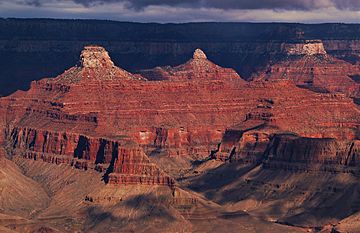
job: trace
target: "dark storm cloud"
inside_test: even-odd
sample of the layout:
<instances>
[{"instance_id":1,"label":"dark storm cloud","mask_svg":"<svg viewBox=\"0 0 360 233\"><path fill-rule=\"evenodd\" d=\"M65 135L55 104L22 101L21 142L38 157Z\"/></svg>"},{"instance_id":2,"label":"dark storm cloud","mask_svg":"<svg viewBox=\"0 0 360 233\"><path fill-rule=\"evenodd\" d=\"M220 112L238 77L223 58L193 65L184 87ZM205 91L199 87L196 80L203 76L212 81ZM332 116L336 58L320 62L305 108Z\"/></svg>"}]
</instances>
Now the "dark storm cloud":
<instances>
[{"instance_id":1,"label":"dark storm cloud","mask_svg":"<svg viewBox=\"0 0 360 233\"><path fill-rule=\"evenodd\" d=\"M27 5L39 7L42 5L41 2L41 0L26 0L22 2L19 2L26 5Z\"/></svg>"},{"instance_id":2,"label":"dark storm cloud","mask_svg":"<svg viewBox=\"0 0 360 233\"><path fill-rule=\"evenodd\" d=\"M306 23L343 22L360 23L360 0L0 0L0 17L45 18L54 18L109 19L123 21L152 22L193 22L216 21L225 21L274 22L302 22Z\"/></svg>"},{"instance_id":3,"label":"dark storm cloud","mask_svg":"<svg viewBox=\"0 0 360 233\"><path fill-rule=\"evenodd\" d=\"M178 5L193 7L208 7L212 8L225 9L308 9L314 5L315 0L219 0L184 0L186 1L180 0L137 0L133 1L129 1L129 4L137 8L143 8L150 5L159 5L180 6Z\"/></svg>"},{"instance_id":4,"label":"dark storm cloud","mask_svg":"<svg viewBox=\"0 0 360 233\"><path fill-rule=\"evenodd\" d=\"M337 8L341 9L358 10L360 9L360 0L333 0L334 3Z\"/></svg>"},{"instance_id":5,"label":"dark storm cloud","mask_svg":"<svg viewBox=\"0 0 360 233\"><path fill-rule=\"evenodd\" d=\"M247 10L256 9L293 10L314 10L333 6L339 9L358 10L360 9L360 0L73 0L74 2L90 7L99 4L103 4L119 2L125 3L128 8L133 9L143 9L149 6L162 6L181 7L206 8L229 9L249 9Z\"/></svg>"}]
</instances>

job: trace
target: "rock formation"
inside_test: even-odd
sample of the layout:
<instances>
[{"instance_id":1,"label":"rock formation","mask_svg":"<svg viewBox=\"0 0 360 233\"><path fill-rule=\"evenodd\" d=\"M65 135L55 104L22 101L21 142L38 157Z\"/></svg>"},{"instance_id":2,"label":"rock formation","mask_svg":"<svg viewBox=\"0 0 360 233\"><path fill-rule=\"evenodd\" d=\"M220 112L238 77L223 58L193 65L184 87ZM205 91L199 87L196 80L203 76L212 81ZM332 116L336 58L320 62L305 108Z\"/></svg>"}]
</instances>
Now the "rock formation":
<instances>
[{"instance_id":1,"label":"rock formation","mask_svg":"<svg viewBox=\"0 0 360 233\"><path fill-rule=\"evenodd\" d=\"M134 75L120 68L115 66L107 52L103 47L96 46L92 45L93 46L86 46L81 53L80 58L79 65L71 68L67 70L62 74L55 79L47 80L42 80L39 82L46 82L49 88L59 88L63 91L66 91L66 84L80 83L82 82L88 84L92 82L106 81L110 81L136 80L143 79L142 77Z\"/></svg>"},{"instance_id":2,"label":"rock formation","mask_svg":"<svg viewBox=\"0 0 360 233\"><path fill-rule=\"evenodd\" d=\"M228 162L230 167L244 166L244 170L239 173L235 170L229 174L220 167L214 167L215 175L219 171L230 179L255 169L255 175L269 174L272 168L280 172L323 172L344 174L350 176L359 174L357 170L359 163L360 107L343 93L321 93L298 87L293 80L281 78L263 78L250 82L244 81L234 70L223 68L211 62L201 50L196 50L192 58L184 64L174 67L155 68L152 74L159 75L156 79L161 81L150 81L143 77L146 73L132 74L114 65L104 48L96 46L87 46L81 54L79 65L69 69L57 77L34 81L28 91L20 91L0 99L0 141L10 155L26 171L31 170L33 164L71 168L96 177L100 176L111 192L121 192L123 187L158 187L173 198L182 185L183 176L190 176L189 182L196 181L194 166L199 160L205 171L207 162ZM188 217L197 215L191 210L198 208L197 203L201 198L192 196L184 199L173 200L172 206ZM191 177L180 164L174 164L178 172L167 173L166 167L153 162L160 156L189 163ZM326 54L312 54L323 52L317 44L301 48L308 54L299 59L326 59L326 68L334 60ZM240 184L251 192L254 182L245 177ZM263 181L266 187L277 188L276 184ZM97 197L87 196L86 201L102 199ZM226 195L227 183L219 193ZM255 187L260 186L262 181L256 180ZM230 201L237 195L230 192ZM40 176L33 170L34 178ZM326 69L319 65L319 72ZM191 183L189 187L193 188L196 183ZM299 67L291 67L290 72ZM215 199L219 204L223 200ZM284 184L284 191L289 188ZM84 180L90 179L86 174ZM236 212L241 210L234 206Z\"/></svg>"},{"instance_id":3,"label":"rock formation","mask_svg":"<svg viewBox=\"0 0 360 233\"><path fill-rule=\"evenodd\" d=\"M323 55L327 54L325 50L324 46L321 40L307 40L303 42L305 43L295 43L291 44L287 43L284 43L283 48L288 55L309 55L307 56L316 55Z\"/></svg>"},{"instance_id":4,"label":"rock formation","mask_svg":"<svg viewBox=\"0 0 360 233\"><path fill-rule=\"evenodd\" d=\"M351 97L358 98L360 95L360 84L353 78L360 74L360 67L347 62L333 57L327 54L321 41L305 41L304 43L290 44L284 44L283 48L289 56L268 67L269 68L254 79L268 80L275 79L287 79L292 80L299 86L308 88L315 91L335 93L338 92L343 93Z\"/></svg>"},{"instance_id":5,"label":"rock formation","mask_svg":"<svg viewBox=\"0 0 360 233\"><path fill-rule=\"evenodd\" d=\"M191 144L206 148L219 142L225 129L231 127L245 129L264 123L308 137L329 137L353 139L357 135L358 115L359 109L351 101L341 94L320 94L298 88L290 81L276 80L268 82L260 81L246 84L234 71L230 71L231 76L221 76L226 70L208 61L200 50L196 51L193 59L184 64L171 69L169 82L150 82L137 75L133 75L113 65L104 49L91 46L84 49L81 58L83 62L93 64L102 63L99 67L80 66L71 68L54 79L46 79L32 83L31 89L27 92L18 92L9 97L1 99L2 116L7 116L1 121L9 137L17 127L24 132L28 129L61 132L70 132L78 134L112 139L127 136L141 145L149 145L157 147L174 147L187 149ZM190 80L182 78L189 76ZM341 109L347 109L346 113Z\"/></svg>"},{"instance_id":6,"label":"rock formation","mask_svg":"<svg viewBox=\"0 0 360 233\"><path fill-rule=\"evenodd\" d=\"M207 59L207 57L205 53L200 49L196 49L193 55L193 59L197 60L196 59L202 60L200 59Z\"/></svg>"},{"instance_id":7,"label":"rock formation","mask_svg":"<svg viewBox=\"0 0 360 233\"><path fill-rule=\"evenodd\" d=\"M82 52L81 53L80 57L81 65L82 67L91 68L103 68L107 67L110 68L114 66L114 64L111 60L109 56L107 51L104 48L96 46L86 46Z\"/></svg>"},{"instance_id":8,"label":"rock formation","mask_svg":"<svg viewBox=\"0 0 360 233\"><path fill-rule=\"evenodd\" d=\"M208 60L206 54L200 49L196 49L193 54L193 58L188 61L184 64L174 67L167 66L165 67L157 67L151 70L144 70L139 73L151 80L166 80L177 81L192 80L215 79L241 79L239 75L232 69L228 68L223 68L215 64Z\"/></svg>"},{"instance_id":9,"label":"rock formation","mask_svg":"<svg viewBox=\"0 0 360 233\"><path fill-rule=\"evenodd\" d=\"M4 57L0 71L1 82L0 91L0 96L6 96L20 89L23 90L28 89L30 82L59 73L77 62L77 57L83 47L89 44L99 44L105 46L110 53L113 60L127 70L132 72L157 66L173 65L180 64L192 53L195 48L203 48L211 59L222 66L234 68L244 79L250 78L251 74L265 67L268 62L285 56L283 49L284 42L294 44L300 39L307 40L318 38L322 40L327 53L343 60L355 62L360 58L359 26L355 24L344 24L332 23L324 24L268 23L206 23L194 24L190 23L178 24L144 24L124 22L97 21L91 20L19 19L2 18L0 22L0 31L4 32L0 44L0 57Z\"/></svg>"},{"instance_id":10,"label":"rock formation","mask_svg":"<svg viewBox=\"0 0 360 233\"><path fill-rule=\"evenodd\" d=\"M102 47L90 46L85 48L81 55L81 66L76 66L55 78L33 82L29 92L18 92L1 100L2 124L4 133L2 139L9 142L11 147L20 150L32 151L36 153L45 154L65 156L87 160L91 163L111 163L114 150L121 151L127 141L133 141L141 146L154 149L161 148L168 151L169 155L180 155L187 156L196 152L205 158L220 141L223 156L228 157L232 147L236 145L238 155L249 156L250 161L255 160L250 155L254 149L242 140L250 140L254 129L265 127L254 135L264 135L264 145L257 150L260 155L270 135L280 131L290 131L305 137L330 137L342 140L352 140L357 138L358 130L359 109L350 100L340 94L320 94L298 88L290 81L276 80L268 82L261 81L250 83L244 82L234 71L222 68L209 61L201 50L196 50L192 59L183 65L168 69L167 73L169 81L163 82L150 82L138 75L133 75L113 65L106 51ZM136 156L147 157L140 151L130 149L130 160L122 166L132 166L133 161L143 161L150 170L152 166L147 159L131 159ZM160 171L145 173L150 176L165 177ZM142 175L141 170L147 170L143 164L139 164L137 172ZM171 179L165 178L165 184L172 184ZM71 158L67 163L74 163ZM120 174L127 170L120 169ZM255 144L259 145L256 139Z\"/></svg>"},{"instance_id":11,"label":"rock formation","mask_svg":"<svg viewBox=\"0 0 360 233\"><path fill-rule=\"evenodd\" d=\"M356 174L360 174L359 166L360 150L360 140L348 141L341 141L329 138L304 138L291 135L275 135L269 144L265 153L265 156L267 160L264 167L274 169L284 169L296 171L319 171L317 170L349 173Z\"/></svg>"}]
</instances>

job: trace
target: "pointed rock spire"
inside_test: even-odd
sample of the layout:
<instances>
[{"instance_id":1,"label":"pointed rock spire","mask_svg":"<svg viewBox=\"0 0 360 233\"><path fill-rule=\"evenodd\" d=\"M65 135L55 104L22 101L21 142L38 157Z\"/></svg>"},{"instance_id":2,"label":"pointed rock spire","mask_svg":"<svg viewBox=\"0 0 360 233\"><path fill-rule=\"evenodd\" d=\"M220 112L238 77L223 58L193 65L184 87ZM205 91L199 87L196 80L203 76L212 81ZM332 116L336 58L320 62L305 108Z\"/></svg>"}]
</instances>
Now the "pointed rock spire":
<instances>
[{"instance_id":1,"label":"pointed rock spire","mask_svg":"<svg viewBox=\"0 0 360 233\"><path fill-rule=\"evenodd\" d=\"M94 45L89 45L91 46L85 46L81 53L80 58L81 67L90 68L98 68L113 67L114 65L108 53L103 47Z\"/></svg>"},{"instance_id":2,"label":"pointed rock spire","mask_svg":"<svg viewBox=\"0 0 360 233\"><path fill-rule=\"evenodd\" d=\"M207 57L205 53L200 49L196 49L194 52L193 57L193 59L207 59Z\"/></svg>"}]
</instances>

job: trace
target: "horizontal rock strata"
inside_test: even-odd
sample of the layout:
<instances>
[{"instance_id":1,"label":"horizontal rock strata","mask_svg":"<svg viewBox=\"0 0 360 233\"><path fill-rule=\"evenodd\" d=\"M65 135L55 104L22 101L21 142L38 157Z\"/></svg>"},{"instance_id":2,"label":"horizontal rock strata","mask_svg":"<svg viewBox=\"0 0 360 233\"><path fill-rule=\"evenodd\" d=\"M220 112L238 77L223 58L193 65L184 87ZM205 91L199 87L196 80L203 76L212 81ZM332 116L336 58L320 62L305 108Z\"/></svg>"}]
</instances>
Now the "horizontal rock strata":
<instances>
[{"instance_id":1,"label":"horizontal rock strata","mask_svg":"<svg viewBox=\"0 0 360 233\"><path fill-rule=\"evenodd\" d=\"M10 96L0 99L0 111L1 141L25 156L58 163L66 163L82 169L93 168L105 172L104 180L114 184L150 184L173 185L173 180L150 162L143 149L148 152L165 149L169 156L199 156L206 159L209 155L225 161L231 160L255 163L261 161L273 134L284 132L293 132L301 137L316 138L333 138L340 141L351 141L359 138L359 107L343 94L335 93L317 93L297 87L292 80L263 80L247 83L238 76L235 71L222 68L207 60L205 53L200 50L196 50L193 58L183 65L166 70L171 77L166 81L149 81L140 75L135 75L113 65L106 51L102 47L88 46L83 50L79 65L71 68L54 79L45 79L33 82L29 91L19 91Z\"/></svg>"}]
</instances>

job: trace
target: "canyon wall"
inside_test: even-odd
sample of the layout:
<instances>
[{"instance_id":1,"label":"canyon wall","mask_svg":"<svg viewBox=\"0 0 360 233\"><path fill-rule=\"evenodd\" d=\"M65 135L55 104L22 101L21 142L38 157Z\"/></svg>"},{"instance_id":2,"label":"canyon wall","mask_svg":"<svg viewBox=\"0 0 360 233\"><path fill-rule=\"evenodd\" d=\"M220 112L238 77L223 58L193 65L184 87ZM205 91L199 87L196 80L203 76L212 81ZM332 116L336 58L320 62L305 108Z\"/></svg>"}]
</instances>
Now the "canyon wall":
<instances>
[{"instance_id":1,"label":"canyon wall","mask_svg":"<svg viewBox=\"0 0 360 233\"><path fill-rule=\"evenodd\" d=\"M359 210L357 185L360 172L360 107L353 102L358 87L351 76L358 66L335 57L352 60L358 51L356 39L357 25L335 25L328 31L330 25L264 24L220 24L227 33L204 38L200 29L206 25L216 32L217 24L152 25L158 37L147 37L149 25L93 21L91 27L81 27L89 21L49 21L55 31L74 22L78 37L65 29L62 35L50 33L36 35L36 29L30 35L23 20L5 20L6 24L19 24L18 32L10 30L0 34L0 48L9 52L16 51L24 55L17 65L31 52L33 62L38 62L36 57L49 53L49 63L58 59L61 53L71 55L75 47L86 43L77 60L58 76L31 82L30 89L0 98L0 158L6 156L13 159L25 175L51 189L40 192L54 194L53 187L63 192L52 197L50 204L39 216L59 217L60 212L75 209L80 212L74 219L84 219L84 210L94 213L94 208L109 206L108 210L90 219L115 219L116 224L128 223L128 219L112 217L121 212L132 215L138 211L139 203L159 203L159 207L146 205L139 209L148 210L138 216L142 220L155 214L156 218L169 212L180 219L195 222L201 219L217 221L227 218L232 222L236 216L254 215L263 220L318 227L343 218ZM254 68L253 64L271 66L269 72L262 73L263 77L252 81L245 81L247 68ZM216 64L219 59L222 65L228 61L245 66L239 75L233 68L226 68ZM125 69L118 67L109 57L121 54L119 61L124 61ZM49 20L34 20L36 26L40 21L44 31L48 30ZM110 54L101 46L93 45L94 41L110 45ZM28 37L24 39L7 41L17 34ZM12 70L32 73L25 66ZM202 192L201 196L185 191L190 189ZM129 67L147 69L131 73ZM328 38L321 42L319 32ZM155 195L159 199L147 198L147 194ZM93 229L91 224L84 223L86 229ZM89 30L92 34L91 40L86 40ZM11 188L14 178L5 184ZM114 32L106 35L107 26ZM138 195L128 198L135 189ZM45 65L41 72L52 69ZM337 213L323 215L321 211ZM174 27L180 29L171 34ZM34 40L39 36L44 40Z\"/></svg>"},{"instance_id":2,"label":"canyon wall","mask_svg":"<svg viewBox=\"0 0 360 233\"><path fill-rule=\"evenodd\" d=\"M107 183L114 185L143 184L160 185L173 186L175 181L163 172L154 164L150 162L143 149L133 143L122 140L113 140L102 138L91 137L68 132L59 132L49 131L27 128L14 128L8 131L6 148L10 151L11 155L15 155L34 160L57 164L67 164L77 169L84 170L92 169L99 172L104 173L103 180Z\"/></svg>"},{"instance_id":3,"label":"canyon wall","mask_svg":"<svg viewBox=\"0 0 360 233\"><path fill-rule=\"evenodd\" d=\"M309 163L314 162L318 163L335 164L351 166L359 166L359 149L359 140L346 142L344 141L339 142L335 139L327 138L322 139L314 138L304 138L291 135L276 135L272 140L266 155L268 159L287 162L296 162Z\"/></svg>"},{"instance_id":4,"label":"canyon wall","mask_svg":"<svg viewBox=\"0 0 360 233\"><path fill-rule=\"evenodd\" d=\"M360 84L356 77L360 77L360 66L357 64L352 64L343 60L338 59L328 54L324 48L324 43L320 40L313 40L309 41L304 41L301 43L284 43L284 49L288 55L285 58L271 64L259 74L254 74L254 80L261 80L282 79L294 81L298 86L307 88L317 92L342 93L357 100L360 96Z\"/></svg>"},{"instance_id":5,"label":"canyon wall","mask_svg":"<svg viewBox=\"0 0 360 233\"><path fill-rule=\"evenodd\" d=\"M28 89L31 81L57 75L77 62L79 54L84 46L90 44L98 44L105 47L113 58L115 63L130 71L152 68L156 66L177 65L185 62L196 48L202 48L207 54L209 58L221 66L234 68L244 78L249 78L252 73L266 66L270 60L275 60L284 57L283 43L289 41L323 39L325 50L330 54L342 59L354 61L359 58L360 45L359 30L358 24L329 24L315 25L293 24L212 23L168 24L147 24L89 20L0 19L0 57L7 57L0 63L0 78L3 84L0 88L0 95L7 95L19 89Z\"/></svg>"},{"instance_id":6,"label":"canyon wall","mask_svg":"<svg viewBox=\"0 0 360 233\"><path fill-rule=\"evenodd\" d=\"M333 93L318 93L297 87L292 80L275 80L246 82L232 69L220 67L209 60L204 52L199 49L195 51L192 58L184 64L176 67L162 68L167 74L168 79L163 81L150 81L138 74L134 74L114 65L105 49L98 46L86 46L82 52L78 63L57 77L33 82L29 91L19 91L9 96L0 99L0 110L3 114L1 121L3 135L2 141L7 143L7 147L28 158L57 163L66 163L81 169L93 168L105 173L104 180L114 184L159 184L172 186L174 181L151 162L144 151L150 154L154 151L162 150L169 156L212 158L253 163L261 162L273 135L285 132L291 132L301 137L314 138L331 138L341 141L359 140L359 107L343 94Z\"/></svg>"},{"instance_id":7,"label":"canyon wall","mask_svg":"<svg viewBox=\"0 0 360 233\"><path fill-rule=\"evenodd\" d=\"M283 169L293 171L303 171L301 172L316 171L320 170L337 173L341 172L350 173L358 175L360 171L359 169L360 155L360 140L348 141L341 141L330 138L305 138L292 135L275 135L269 144L264 154L266 161L264 164L264 168L277 169Z\"/></svg>"}]
</instances>

